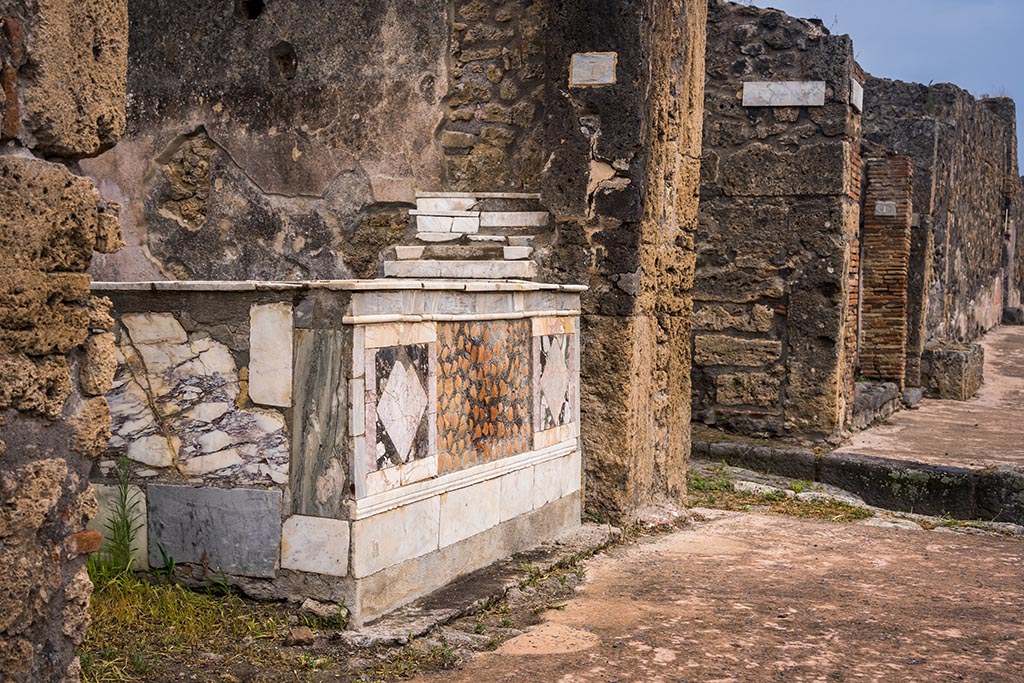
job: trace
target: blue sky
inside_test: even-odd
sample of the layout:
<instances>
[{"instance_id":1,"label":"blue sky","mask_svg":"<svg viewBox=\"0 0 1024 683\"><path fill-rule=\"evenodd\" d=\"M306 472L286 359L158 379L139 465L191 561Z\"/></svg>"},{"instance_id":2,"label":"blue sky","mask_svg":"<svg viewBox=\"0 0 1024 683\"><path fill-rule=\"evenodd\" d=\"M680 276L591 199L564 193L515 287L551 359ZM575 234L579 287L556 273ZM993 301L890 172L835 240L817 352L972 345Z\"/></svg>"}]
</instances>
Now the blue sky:
<instances>
[{"instance_id":1,"label":"blue sky","mask_svg":"<svg viewBox=\"0 0 1024 683\"><path fill-rule=\"evenodd\" d=\"M755 0L754 6L774 7L794 16L820 18L832 33L844 33L852 36L857 60L869 73L877 76L924 83L952 82L978 96L983 94L1009 96L1017 101L1019 153L1024 160L1024 141L1021 132L1024 127L1024 61L1019 58L1024 40L1024 0Z\"/></svg>"}]
</instances>

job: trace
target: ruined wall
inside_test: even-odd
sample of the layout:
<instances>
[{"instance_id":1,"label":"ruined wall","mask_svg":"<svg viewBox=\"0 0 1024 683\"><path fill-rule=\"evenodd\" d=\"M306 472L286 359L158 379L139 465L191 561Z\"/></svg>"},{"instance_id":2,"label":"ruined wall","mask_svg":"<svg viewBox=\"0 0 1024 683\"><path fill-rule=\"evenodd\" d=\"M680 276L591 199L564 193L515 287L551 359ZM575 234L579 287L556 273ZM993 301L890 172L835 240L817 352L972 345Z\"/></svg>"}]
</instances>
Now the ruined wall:
<instances>
[{"instance_id":1,"label":"ruined wall","mask_svg":"<svg viewBox=\"0 0 1024 683\"><path fill-rule=\"evenodd\" d=\"M1016 138L1012 102L1004 99L978 100L965 91L949 83L930 86L871 77L865 85L865 140L914 160L914 202L917 221L911 254L910 327L922 329L920 338L911 337L908 361L908 384L912 379L911 367L918 363L925 343L942 340L971 341L998 323L1002 313L1004 261L1008 213L1017 192Z\"/></svg>"},{"instance_id":2,"label":"ruined wall","mask_svg":"<svg viewBox=\"0 0 1024 683\"><path fill-rule=\"evenodd\" d=\"M444 109L441 101L447 92L450 23L447 4L428 0L344 3L216 1L177 3L129 0L130 32L128 83L128 128L123 145L82 165L108 195L122 203L127 248L117 255L99 258L91 272L102 280L179 279L309 279L376 275L379 253L403 236L415 190L441 189L443 158L435 137Z\"/></svg>"},{"instance_id":3,"label":"ruined wall","mask_svg":"<svg viewBox=\"0 0 1024 683\"><path fill-rule=\"evenodd\" d=\"M698 419L743 432L828 437L845 421L852 389L848 321L851 259L856 249L858 224L860 121L852 86L856 70L850 37L830 35L819 22L795 19L780 12L715 1L708 19L707 77L694 304L694 405ZM806 88L777 87L776 82L824 82L812 88L821 99L808 98ZM746 107L742 100L745 90L751 96Z\"/></svg>"},{"instance_id":4,"label":"ruined wall","mask_svg":"<svg viewBox=\"0 0 1024 683\"><path fill-rule=\"evenodd\" d=\"M513 1L455 0L448 88L444 123L439 132L439 143L443 149L446 184L447 189L471 191L519 189L533 191L539 188L541 170L546 160L543 147L544 57L548 4L542 0Z\"/></svg>"},{"instance_id":5,"label":"ruined wall","mask_svg":"<svg viewBox=\"0 0 1024 683\"><path fill-rule=\"evenodd\" d=\"M0 1L0 57L3 91L2 111L4 148L0 152L0 517L0 671L5 681L77 681L79 669L75 651L88 623L86 608L92 587L85 569L85 553L97 548L101 535L83 529L97 506L88 483L89 458L103 452L111 419L103 394L109 389L115 364L107 301L90 296L87 269L94 251L113 252L121 246L116 204L105 204L91 181L74 174L67 165L114 144L124 127L124 89L127 31L125 5L116 0L18 2Z\"/></svg>"},{"instance_id":6,"label":"ruined wall","mask_svg":"<svg viewBox=\"0 0 1024 683\"><path fill-rule=\"evenodd\" d=\"M685 462L689 449L689 329L703 87L703 66L706 5L702 0L653 0L627 4L597 0L577 0L553 5L549 20L545 87L547 159L542 188L544 200L556 218L557 245L541 262L553 278L589 284L583 303L582 414L587 508L596 515L630 520L660 500L678 504L685 487ZM617 51L616 83L599 87L569 88L566 82L572 53Z\"/></svg>"}]
</instances>

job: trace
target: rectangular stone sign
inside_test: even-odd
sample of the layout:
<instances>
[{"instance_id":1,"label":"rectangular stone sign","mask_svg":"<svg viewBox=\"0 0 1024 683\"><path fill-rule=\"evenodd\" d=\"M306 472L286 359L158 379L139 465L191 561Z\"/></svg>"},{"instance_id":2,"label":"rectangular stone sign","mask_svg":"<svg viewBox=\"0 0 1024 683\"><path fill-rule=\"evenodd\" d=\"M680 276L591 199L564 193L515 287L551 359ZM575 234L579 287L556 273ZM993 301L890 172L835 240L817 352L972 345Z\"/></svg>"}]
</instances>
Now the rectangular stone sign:
<instances>
[{"instance_id":1,"label":"rectangular stone sign","mask_svg":"<svg viewBox=\"0 0 1024 683\"><path fill-rule=\"evenodd\" d=\"M824 81L782 81L778 82L747 82L743 84L743 107L821 106L825 105L825 97L826 85Z\"/></svg>"},{"instance_id":2,"label":"rectangular stone sign","mask_svg":"<svg viewBox=\"0 0 1024 683\"><path fill-rule=\"evenodd\" d=\"M592 87L616 84L617 52L587 52L587 53L574 53L571 58L569 83L570 87Z\"/></svg>"},{"instance_id":3,"label":"rectangular stone sign","mask_svg":"<svg viewBox=\"0 0 1024 683\"><path fill-rule=\"evenodd\" d=\"M884 217L895 217L897 214L897 203L894 201L880 201L876 203L874 215Z\"/></svg>"},{"instance_id":4,"label":"rectangular stone sign","mask_svg":"<svg viewBox=\"0 0 1024 683\"><path fill-rule=\"evenodd\" d=\"M281 532L281 492L277 490L232 489L150 484L148 488L149 563L153 567L164 567L161 550L178 563L204 564L215 574L222 572L232 575L273 578L277 564Z\"/></svg>"},{"instance_id":5,"label":"rectangular stone sign","mask_svg":"<svg viewBox=\"0 0 1024 683\"><path fill-rule=\"evenodd\" d=\"M851 79L851 103L858 112L863 112L863 104L864 90L862 85L854 79Z\"/></svg>"}]
</instances>

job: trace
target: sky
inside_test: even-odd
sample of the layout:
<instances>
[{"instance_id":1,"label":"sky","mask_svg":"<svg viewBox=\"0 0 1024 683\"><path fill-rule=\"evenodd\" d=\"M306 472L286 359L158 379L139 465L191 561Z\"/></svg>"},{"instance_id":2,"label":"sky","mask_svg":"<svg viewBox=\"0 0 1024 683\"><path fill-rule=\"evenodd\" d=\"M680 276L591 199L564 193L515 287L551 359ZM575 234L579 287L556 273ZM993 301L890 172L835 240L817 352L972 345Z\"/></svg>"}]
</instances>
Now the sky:
<instances>
[{"instance_id":1,"label":"sky","mask_svg":"<svg viewBox=\"0 0 1024 683\"><path fill-rule=\"evenodd\" d=\"M978 96L983 95L1012 97L1017 101L1019 155L1024 161L1024 62L1021 58L1024 35L1024 0L754 0L754 6L778 8L793 16L821 19L833 34L850 34L853 39L856 59L865 70L876 76L923 83L951 82Z\"/></svg>"}]
</instances>

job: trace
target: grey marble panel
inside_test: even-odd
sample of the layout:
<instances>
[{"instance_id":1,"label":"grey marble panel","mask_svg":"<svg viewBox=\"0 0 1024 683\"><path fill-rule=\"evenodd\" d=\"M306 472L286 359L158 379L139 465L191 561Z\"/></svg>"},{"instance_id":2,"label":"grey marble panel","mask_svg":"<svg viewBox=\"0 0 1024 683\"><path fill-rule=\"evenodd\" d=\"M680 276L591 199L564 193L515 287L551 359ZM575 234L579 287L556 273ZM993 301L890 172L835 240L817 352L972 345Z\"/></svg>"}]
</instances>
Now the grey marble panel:
<instances>
[{"instance_id":1,"label":"grey marble panel","mask_svg":"<svg viewBox=\"0 0 1024 683\"><path fill-rule=\"evenodd\" d=\"M161 549L177 563L203 564L213 573L269 578L274 577L278 559L282 521L281 512L281 492L276 490L237 489L160 485L153 484L147 488L149 551L149 562L152 567L164 567Z\"/></svg>"},{"instance_id":2,"label":"grey marble panel","mask_svg":"<svg viewBox=\"0 0 1024 683\"><path fill-rule=\"evenodd\" d=\"M290 479L292 494L292 513L320 517L341 518L345 516L343 502L350 469L350 449L348 435L348 367L351 362L352 346L351 330L301 330L296 330L295 352L293 434Z\"/></svg>"}]
</instances>

